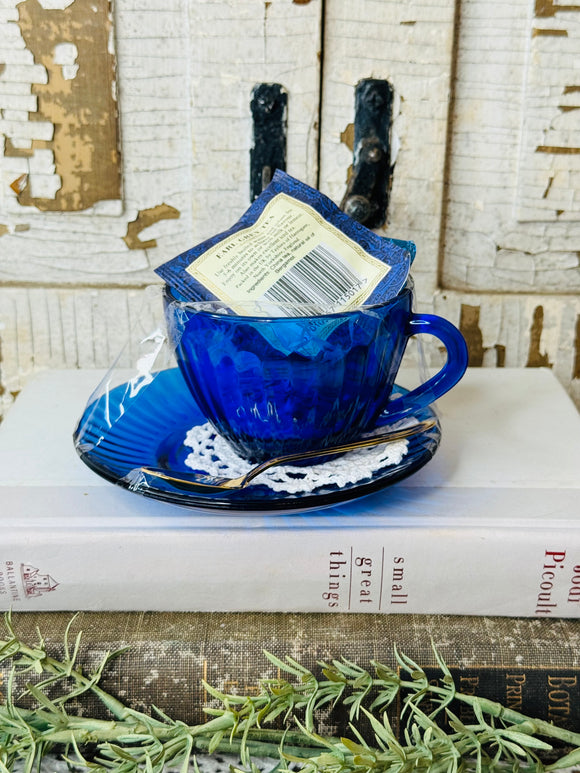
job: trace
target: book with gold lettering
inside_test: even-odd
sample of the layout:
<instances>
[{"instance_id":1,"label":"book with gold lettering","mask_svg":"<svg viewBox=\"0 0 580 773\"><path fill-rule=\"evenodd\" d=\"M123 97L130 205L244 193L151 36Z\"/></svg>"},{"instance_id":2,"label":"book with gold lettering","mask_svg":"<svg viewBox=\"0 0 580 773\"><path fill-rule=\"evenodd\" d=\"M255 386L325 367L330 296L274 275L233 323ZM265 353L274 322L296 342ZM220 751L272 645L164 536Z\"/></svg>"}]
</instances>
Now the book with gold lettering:
<instances>
[{"instance_id":1,"label":"book with gold lettering","mask_svg":"<svg viewBox=\"0 0 580 773\"><path fill-rule=\"evenodd\" d=\"M437 403L442 439L434 457L417 472L372 494L324 509L231 512L221 508L176 506L123 489L91 471L76 455L72 437L75 425L102 374L92 371L45 371L32 380L17 398L0 429L0 608L18 611L76 610L326 612L485 615L548 618L580 618L580 414L550 369L471 369L457 386Z\"/></svg>"},{"instance_id":2,"label":"book with gold lettering","mask_svg":"<svg viewBox=\"0 0 580 773\"><path fill-rule=\"evenodd\" d=\"M190 724L204 721L203 706L215 705L201 680L226 693L254 694L259 679L278 676L276 667L263 655L264 649L282 660L288 654L322 678L319 662L345 658L370 671L374 660L396 669L395 647L425 669L431 679L441 678L432 644L449 667L459 691L495 700L510 708L577 732L580 727L580 620L431 615L234 613L127 613L87 612L78 614L71 624L70 640L82 632L76 663L86 673L92 673L106 653L127 648L106 666L100 686L131 707L148 713L154 705L174 718ZM64 612L13 614L13 625L20 639L33 645L41 632L47 654L59 658L63 655L63 637L72 614ZM320 732L334 736L346 731L347 717L330 711L321 718ZM107 716L99 700L85 697L81 700L85 715ZM9 664L3 662L0 672L0 693L6 698ZM464 722L473 721L469 708L458 704L453 709ZM29 670L17 678L31 680ZM82 704L71 703L69 712Z\"/></svg>"}]
</instances>

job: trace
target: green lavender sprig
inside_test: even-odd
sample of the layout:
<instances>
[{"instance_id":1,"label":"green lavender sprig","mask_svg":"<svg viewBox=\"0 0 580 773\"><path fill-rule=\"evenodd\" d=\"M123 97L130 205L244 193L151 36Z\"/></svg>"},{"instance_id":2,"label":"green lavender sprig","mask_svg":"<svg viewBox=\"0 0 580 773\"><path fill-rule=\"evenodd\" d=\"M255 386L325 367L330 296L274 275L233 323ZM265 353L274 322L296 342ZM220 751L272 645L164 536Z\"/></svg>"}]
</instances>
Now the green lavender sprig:
<instances>
[{"instance_id":1,"label":"green lavender sprig","mask_svg":"<svg viewBox=\"0 0 580 773\"><path fill-rule=\"evenodd\" d=\"M18 764L25 773L38 769L47 755L54 754L88 770L118 773L160 773L170 766L180 766L182 773L191 770L192 755L232 752L239 755L241 769L256 772L255 758L274 757L282 773L297 766L307 773L451 773L501 771L535 773L551 772L580 763L580 735L519 713L487 699L459 692L442 657L434 650L441 673L438 681L432 685L422 667L395 649L398 671L373 661L371 672L345 659L319 663L321 676L317 677L293 658L264 655L278 670L280 677L260 680L257 695L243 696L223 693L204 683L209 694L220 704L218 708L205 708L209 720L199 725L187 725L154 708L151 715L131 709L101 688L100 679L109 662L123 651L108 653L94 671L85 675L77 662L81 635L71 638L72 622L66 630L62 660L50 656L41 635L34 646L22 642L15 631L10 614L5 615L7 638L0 642L0 662L9 660L12 664L5 705L0 705L0 773L11 773ZM316 728L319 714L341 705L348 709L349 727L344 738L323 737ZM92 692L110 712L110 721L74 715L67 711L67 703ZM572 749L550 765L542 761L542 755L552 749L552 739ZM471 706L475 720L466 725L451 708L456 701ZM21 695L16 695L16 675L35 675L36 683L28 682ZM397 706L403 733L396 734L388 716ZM34 698L37 709L23 708L23 699ZM370 737L361 727L365 722L370 728Z\"/></svg>"}]
</instances>

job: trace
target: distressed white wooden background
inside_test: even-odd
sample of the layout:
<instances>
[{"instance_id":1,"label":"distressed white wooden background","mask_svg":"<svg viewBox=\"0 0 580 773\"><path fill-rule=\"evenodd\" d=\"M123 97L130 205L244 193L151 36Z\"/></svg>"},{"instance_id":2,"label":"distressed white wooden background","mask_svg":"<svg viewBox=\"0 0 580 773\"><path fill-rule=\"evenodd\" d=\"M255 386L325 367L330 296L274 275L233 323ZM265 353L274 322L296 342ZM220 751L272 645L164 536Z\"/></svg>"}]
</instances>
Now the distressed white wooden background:
<instances>
[{"instance_id":1,"label":"distressed white wooden background","mask_svg":"<svg viewBox=\"0 0 580 773\"><path fill-rule=\"evenodd\" d=\"M446 208L441 259L441 289L435 294L435 307L449 315L462 315L474 361L483 365L550 366L580 406L580 75L578 54L580 42L580 6L551 0L514 0L506 4L485 3L480 0L462 0L456 47L456 79L449 145Z\"/></svg>"},{"instance_id":2,"label":"distressed white wooden background","mask_svg":"<svg viewBox=\"0 0 580 773\"><path fill-rule=\"evenodd\" d=\"M288 91L288 171L341 201L351 160L354 87L362 77L388 78L396 94L392 137L395 168L386 234L415 240L419 251L414 268L420 309L439 312L461 326L470 344L472 364L487 366L551 366L580 407L580 290L578 203L580 88L577 57L580 14L576 7L546 0L493 4L475 0L363 0L117 0L111 7L103 0L110 31L106 52L116 66L110 87L118 108L119 194L77 211L55 199L63 174L82 198L82 175L58 162L57 122L71 123L71 131L60 143L81 166L96 139L83 135L83 127L97 120L70 98L48 116L39 114L38 88L75 89L96 44L90 37L97 2L81 0L0 0L0 120L5 137L0 176L0 413L35 370L48 367L107 367L130 335L131 326L143 313L152 320L159 310L143 289L156 280L153 268L202 239L231 225L249 205L249 153L252 143L250 92L258 82L280 82ZM66 20L74 13L86 18L88 32L75 41L63 38L48 52L32 51L22 18L24 9L31 19ZM441 355L435 345L429 355L434 365Z\"/></svg>"},{"instance_id":3,"label":"distressed white wooden background","mask_svg":"<svg viewBox=\"0 0 580 773\"><path fill-rule=\"evenodd\" d=\"M0 182L0 387L5 407L34 370L49 367L108 367L130 335L147 301L142 288L158 280L152 269L195 243L232 224L249 205L249 154L253 139L249 108L252 89L257 82L282 82L292 95L292 109L288 118L288 162L294 174L312 184L316 184L320 49L320 2L300 6L289 2L186 0L118 0L110 12L115 53L122 168L122 201L102 201L86 211L40 211L34 206L21 206L11 185L24 173L34 180L54 174L55 169L38 169L34 159L3 155ZM2 130L13 147L30 148L33 139L50 139L55 128L38 120L32 86L47 81L46 71L27 48L20 27L16 0L0 0L0 99ZM90 0L40 0L39 7L48 16L79 4L90 19L92 13Z\"/></svg>"}]
</instances>

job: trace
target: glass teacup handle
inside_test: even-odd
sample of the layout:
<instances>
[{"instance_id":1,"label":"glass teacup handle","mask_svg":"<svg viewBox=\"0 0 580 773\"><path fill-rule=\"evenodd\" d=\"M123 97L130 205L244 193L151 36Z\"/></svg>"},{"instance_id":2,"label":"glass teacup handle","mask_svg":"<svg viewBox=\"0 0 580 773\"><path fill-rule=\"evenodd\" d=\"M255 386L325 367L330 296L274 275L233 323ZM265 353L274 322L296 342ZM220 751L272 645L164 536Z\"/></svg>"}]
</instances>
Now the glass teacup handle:
<instances>
[{"instance_id":1,"label":"glass teacup handle","mask_svg":"<svg viewBox=\"0 0 580 773\"><path fill-rule=\"evenodd\" d=\"M445 347L447 352L447 359L444 365L436 374L414 389L403 395L393 399L389 402L380 418L380 425L393 422L417 413L435 401L457 384L464 374L468 364L468 349L462 334L453 324L441 317L429 314L411 314L407 326L407 338L420 334L430 334L439 339Z\"/></svg>"}]
</instances>

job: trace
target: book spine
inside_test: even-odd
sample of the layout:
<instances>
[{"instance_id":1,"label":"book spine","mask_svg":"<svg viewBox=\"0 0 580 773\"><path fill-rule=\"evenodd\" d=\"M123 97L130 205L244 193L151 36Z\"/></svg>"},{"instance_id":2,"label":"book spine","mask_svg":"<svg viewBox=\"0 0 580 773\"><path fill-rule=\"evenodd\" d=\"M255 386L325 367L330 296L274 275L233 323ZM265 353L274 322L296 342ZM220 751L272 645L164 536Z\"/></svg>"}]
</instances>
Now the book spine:
<instances>
[{"instance_id":1,"label":"book spine","mask_svg":"<svg viewBox=\"0 0 580 773\"><path fill-rule=\"evenodd\" d=\"M103 674L101 687L136 710L149 712L155 705L175 719L191 724L205 721L203 706L219 706L204 689L202 679L226 694L256 695L259 679L281 676L277 669L264 657L264 649L282 659L289 654L322 679L321 661L345 658L373 672L372 660L397 669L394 647L424 668L430 680L442 678L431 646L432 641L452 672L458 691L495 700L512 709L577 732L580 724L580 622L568 620L544 620L447 616L385 615L269 614L84 613L74 620L72 632L83 631L76 663L86 674L95 671L106 652L125 647L129 649L110 662ZM61 657L63 636L70 613L13 614L14 627L22 639L33 645L41 632L47 652L54 657ZM319 716L319 731L336 736L348 732L347 714L336 711ZM104 718L108 715L96 698L90 695L70 704L69 710ZM10 664L0 664L0 699L5 702ZM475 721L468 708L458 702L452 708L464 723ZM28 672L17 676L12 688L18 693L19 679L25 682L34 677ZM395 725L401 706L392 707Z\"/></svg>"},{"instance_id":2,"label":"book spine","mask_svg":"<svg viewBox=\"0 0 580 773\"><path fill-rule=\"evenodd\" d=\"M532 528L525 531L460 528L381 528L357 529L287 528L277 523L275 527L258 529L194 529L94 531L90 529L26 533L5 530L0 553L0 607L6 610L100 610L233 611L426 613L554 617L580 617L580 531Z\"/></svg>"}]
</instances>

